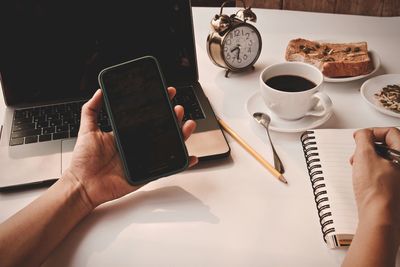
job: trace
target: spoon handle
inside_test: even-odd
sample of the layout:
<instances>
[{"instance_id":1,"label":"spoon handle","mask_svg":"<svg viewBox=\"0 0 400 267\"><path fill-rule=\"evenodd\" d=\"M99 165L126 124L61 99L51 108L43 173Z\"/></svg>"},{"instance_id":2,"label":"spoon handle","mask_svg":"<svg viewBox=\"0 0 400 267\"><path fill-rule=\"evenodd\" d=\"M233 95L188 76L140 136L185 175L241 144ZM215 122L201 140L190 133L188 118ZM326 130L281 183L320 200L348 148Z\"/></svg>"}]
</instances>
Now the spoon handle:
<instances>
[{"instance_id":1,"label":"spoon handle","mask_svg":"<svg viewBox=\"0 0 400 267\"><path fill-rule=\"evenodd\" d=\"M274 166L277 171L282 174L285 172L283 165L283 164L280 159L277 153L271 140L271 138L268 129L266 129L267 134L268 136L269 142L270 142L273 153L274 159Z\"/></svg>"}]
</instances>

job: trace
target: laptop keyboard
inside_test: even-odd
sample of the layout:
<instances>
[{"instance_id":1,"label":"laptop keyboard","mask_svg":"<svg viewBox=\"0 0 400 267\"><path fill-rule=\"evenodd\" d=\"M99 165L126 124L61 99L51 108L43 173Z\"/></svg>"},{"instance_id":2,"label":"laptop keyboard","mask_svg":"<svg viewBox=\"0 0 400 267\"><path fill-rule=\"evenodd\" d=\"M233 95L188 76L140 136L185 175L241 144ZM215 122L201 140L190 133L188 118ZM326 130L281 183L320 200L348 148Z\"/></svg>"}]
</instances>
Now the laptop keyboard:
<instances>
[{"instance_id":1,"label":"laptop keyboard","mask_svg":"<svg viewBox=\"0 0 400 267\"><path fill-rule=\"evenodd\" d=\"M48 141L76 137L79 130L81 110L82 106L86 101L80 101L78 102L66 103L40 107L20 109L14 111L13 123L10 141L9 145L11 146ZM177 88L177 93L172 102L174 106L178 104L183 106L185 111L184 117L184 121L190 119L195 120L204 119L205 117L200 104L195 94L192 86ZM102 109L99 114L98 120L98 124L101 130L107 132L112 130L106 111Z\"/></svg>"},{"instance_id":2,"label":"laptop keyboard","mask_svg":"<svg viewBox=\"0 0 400 267\"><path fill-rule=\"evenodd\" d=\"M204 113L198 100L197 97L194 92L194 88L192 86L188 86L186 87L182 87L176 88L177 90L176 96L174 98L172 102L173 105L178 105L178 104L184 107L185 114L184 115L183 121L185 121L189 119L195 120L204 119L205 117Z\"/></svg>"},{"instance_id":3,"label":"laptop keyboard","mask_svg":"<svg viewBox=\"0 0 400 267\"><path fill-rule=\"evenodd\" d=\"M66 103L40 107L30 108L15 110L14 115L10 141L9 145L12 146L33 143L69 138L76 137L78 133L80 122L80 116L82 105L87 101L80 101L78 102ZM111 131L111 128L106 111L101 110L98 119L99 128L106 132Z\"/></svg>"}]
</instances>

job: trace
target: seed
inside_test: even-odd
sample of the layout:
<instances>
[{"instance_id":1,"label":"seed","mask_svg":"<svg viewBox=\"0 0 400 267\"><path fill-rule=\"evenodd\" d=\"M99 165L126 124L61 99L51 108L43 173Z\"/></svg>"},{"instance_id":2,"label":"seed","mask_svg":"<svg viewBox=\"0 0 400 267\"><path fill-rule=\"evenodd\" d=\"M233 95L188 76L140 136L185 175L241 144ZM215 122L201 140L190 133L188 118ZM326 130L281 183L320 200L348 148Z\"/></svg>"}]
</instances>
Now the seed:
<instances>
[{"instance_id":1,"label":"seed","mask_svg":"<svg viewBox=\"0 0 400 267\"><path fill-rule=\"evenodd\" d=\"M324 58L320 61L325 62L330 62L335 61L335 59L331 57L327 57L329 58Z\"/></svg>"},{"instance_id":2,"label":"seed","mask_svg":"<svg viewBox=\"0 0 400 267\"><path fill-rule=\"evenodd\" d=\"M381 104L383 107L397 113L400 113L400 86L395 84L391 85L387 85L383 87L380 91L374 94L377 99Z\"/></svg>"},{"instance_id":3,"label":"seed","mask_svg":"<svg viewBox=\"0 0 400 267\"><path fill-rule=\"evenodd\" d=\"M310 53L311 49L309 47L305 47L301 50L305 51L303 52L307 54Z\"/></svg>"}]
</instances>

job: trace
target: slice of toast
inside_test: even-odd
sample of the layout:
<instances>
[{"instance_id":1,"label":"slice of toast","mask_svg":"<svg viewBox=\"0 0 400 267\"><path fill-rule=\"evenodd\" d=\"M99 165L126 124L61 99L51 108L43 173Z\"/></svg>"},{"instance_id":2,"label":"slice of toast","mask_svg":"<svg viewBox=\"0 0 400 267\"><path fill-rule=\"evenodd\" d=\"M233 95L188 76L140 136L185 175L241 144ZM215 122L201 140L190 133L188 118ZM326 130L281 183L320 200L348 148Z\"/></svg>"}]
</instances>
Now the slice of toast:
<instances>
[{"instance_id":1,"label":"slice of toast","mask_svg":"<svg viewBox=\"0 0 400 267\"><path fill-rule=\"evenodd\" d=\"M320 42L297 38L299 39L294 39L289 42L286 49L285 58L288 61L299 61L312 64L321 70L326 77L349 77L368 74L373 70L373 65L368 52L367 42L347 43L338 43Z\"/></svg>"}]
</instances>

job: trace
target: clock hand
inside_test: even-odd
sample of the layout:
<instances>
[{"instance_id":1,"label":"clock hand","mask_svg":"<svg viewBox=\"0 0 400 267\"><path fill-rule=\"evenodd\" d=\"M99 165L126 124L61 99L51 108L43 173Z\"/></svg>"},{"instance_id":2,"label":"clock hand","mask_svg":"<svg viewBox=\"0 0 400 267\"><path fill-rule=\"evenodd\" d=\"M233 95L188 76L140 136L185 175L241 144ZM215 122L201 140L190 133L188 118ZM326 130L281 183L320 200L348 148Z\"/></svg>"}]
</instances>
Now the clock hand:
<instances>
[{"instance_id":1,"label":"clock hand","mask_svg":"<svg viewBox=\"0 0 400 267\"><path fill-rule=\"evenodd\" d=\"M237 46L230 51L232 53L237 50L239 49L240 50L239 46Z\"/></svg>"}]
</instances>

